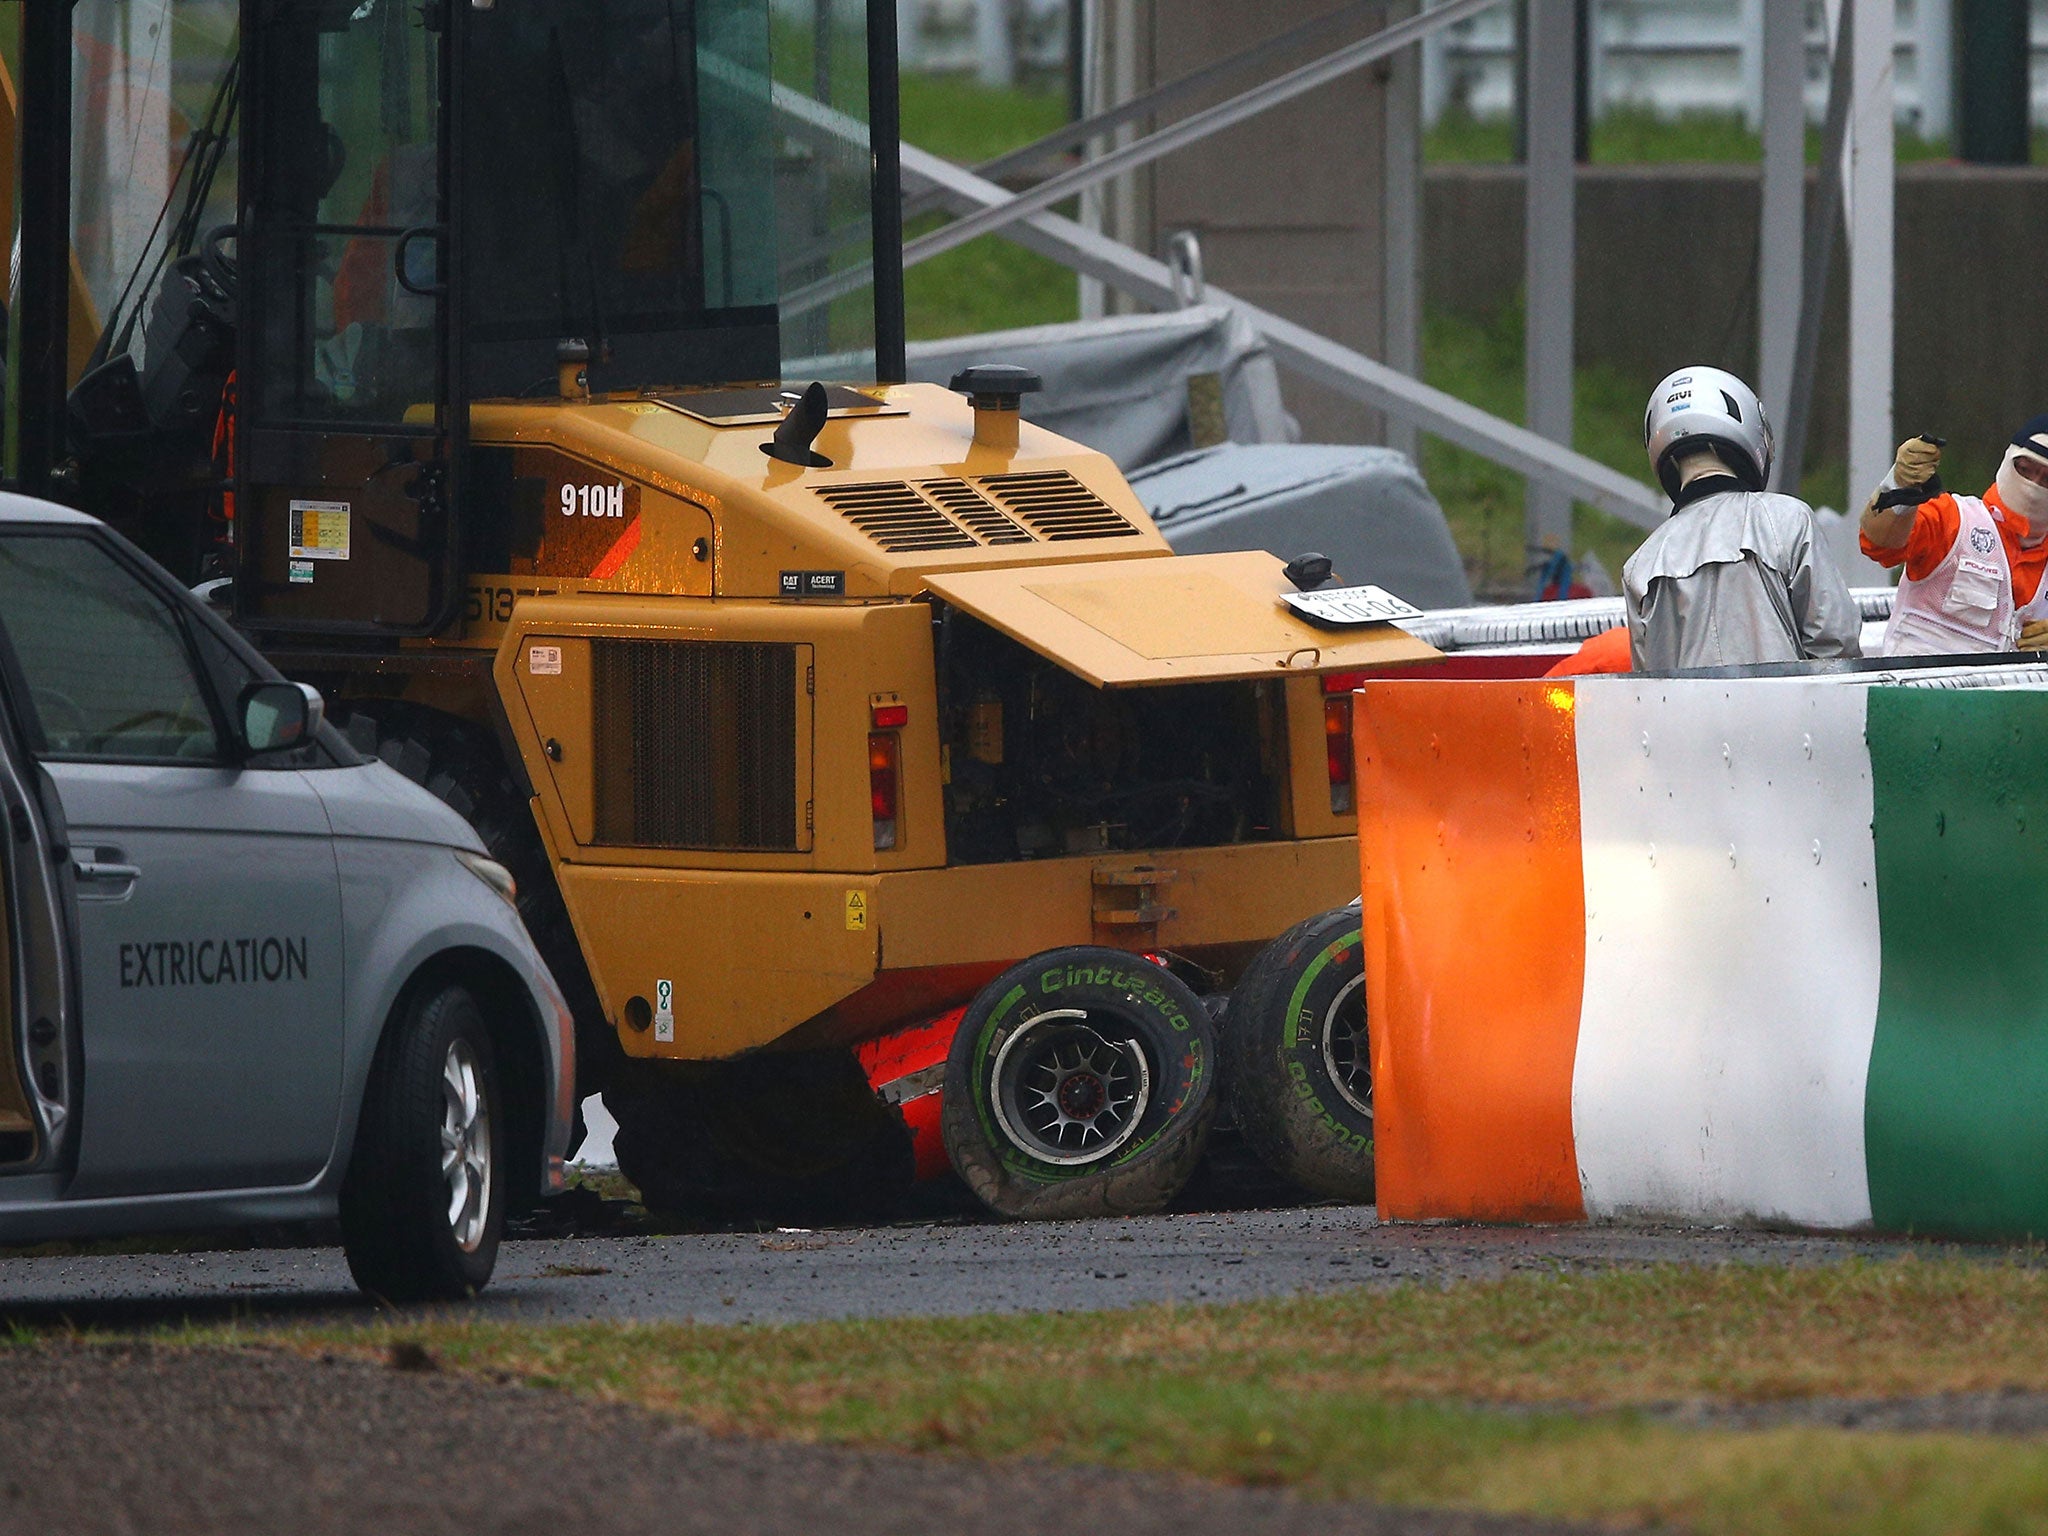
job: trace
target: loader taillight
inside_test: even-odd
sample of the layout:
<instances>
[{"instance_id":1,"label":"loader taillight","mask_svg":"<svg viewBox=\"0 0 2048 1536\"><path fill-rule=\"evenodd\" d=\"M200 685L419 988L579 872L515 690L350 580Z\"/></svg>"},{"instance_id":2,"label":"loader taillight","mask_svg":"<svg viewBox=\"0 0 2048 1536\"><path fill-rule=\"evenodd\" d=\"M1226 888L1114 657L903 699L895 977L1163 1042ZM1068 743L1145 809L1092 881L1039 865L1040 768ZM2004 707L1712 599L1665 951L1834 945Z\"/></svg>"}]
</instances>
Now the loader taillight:
<instances>
[{"instance_id":1,"label":"loader taillight","mask_svg":"<svg viewBox=\"0 0 2048 1536\"><path fill-rule=\"evenodd\" d=\"M897 847L900 749L900 733L893 731L874 731L869 734L869 759L874 848L879 851Z\"/></svg>"},{"instance_id":2,"label":"loader taillight","mask_svg":"<svg viewBox=\"0 0 2048 1536\"><path fill-rule=\"evenodd\" d=\"M1325 699L1326 756L1332 812L1339 815L1350 814L1354 808L1354 755L1352 731L1352 695L1331 695Z\"/></svg>"}]
</instances>

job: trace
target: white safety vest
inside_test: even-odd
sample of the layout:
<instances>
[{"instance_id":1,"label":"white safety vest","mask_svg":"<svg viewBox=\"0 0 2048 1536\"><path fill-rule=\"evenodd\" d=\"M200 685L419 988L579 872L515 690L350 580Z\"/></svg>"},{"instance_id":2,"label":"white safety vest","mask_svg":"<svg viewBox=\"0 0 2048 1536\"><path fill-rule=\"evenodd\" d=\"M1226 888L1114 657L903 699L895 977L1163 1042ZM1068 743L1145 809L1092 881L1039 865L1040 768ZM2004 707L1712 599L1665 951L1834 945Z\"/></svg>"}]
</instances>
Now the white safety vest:
<instances>
[{"instance_id":1,"label":"white safety vest","mask_svg":"<svg viewBox=\"0 0 2048 1536\"><path fill-rule=\"evenodd\" d=\"M1902 578L1880 653L1887 656L1972 654L2012 650L2019 630L2010 564L2000 532L1990 509L1980 498L1958 496L1959 526L1953 544L1941 564L1924 579Z\"/></svg>"},{"instance_id":2,"label":"white safety vest","mask_svg":"<svg viewBox=\"0 0 2048 1536\"><path fill-rule=\"evenodd\" d=\"M2016 630L2022 630L2029 623L2041 620L2048 620L2048 575L2044 575L2041 585L2034 598L2028 603L2017 610L2014 621Z\"/></svg>"}]
</instances>

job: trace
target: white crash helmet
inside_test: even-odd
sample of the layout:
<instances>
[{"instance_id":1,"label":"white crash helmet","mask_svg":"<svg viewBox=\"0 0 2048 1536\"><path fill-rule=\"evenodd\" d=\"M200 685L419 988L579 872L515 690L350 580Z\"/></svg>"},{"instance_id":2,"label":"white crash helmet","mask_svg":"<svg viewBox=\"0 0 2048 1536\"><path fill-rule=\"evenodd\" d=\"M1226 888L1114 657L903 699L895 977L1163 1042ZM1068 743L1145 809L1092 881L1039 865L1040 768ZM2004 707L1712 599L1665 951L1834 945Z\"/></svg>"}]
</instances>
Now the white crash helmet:
<instances>
[{"instance_id":1,"label":"white crash helmet","mask_svg":"<svg viewBox=\"0 0 2048 1536\"><path fill-rule=\"evenodd\" d=\"M1748 385L1732 374L1709 366L1680 369L1665 379L1652 394L1644 422L1645 444L1653 470L1667 494L1676 499L1680 489L1676 459L1711 442L1723 462L1751 490L1762 491L1768 484L1775 451L1774 435L1758 397Z\"/></svg>"}]
</instances>

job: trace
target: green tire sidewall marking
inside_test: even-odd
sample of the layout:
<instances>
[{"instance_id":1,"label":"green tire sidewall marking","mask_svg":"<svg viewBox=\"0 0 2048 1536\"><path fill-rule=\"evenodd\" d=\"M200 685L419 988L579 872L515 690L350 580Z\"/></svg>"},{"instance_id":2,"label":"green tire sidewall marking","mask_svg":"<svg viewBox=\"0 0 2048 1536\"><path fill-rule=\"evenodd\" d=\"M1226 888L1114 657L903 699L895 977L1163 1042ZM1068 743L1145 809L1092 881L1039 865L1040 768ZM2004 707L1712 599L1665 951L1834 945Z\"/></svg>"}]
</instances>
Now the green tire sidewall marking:
<instances>
[{"instance_id":1,"label":"green tire sidewall marking","mask_svg":"<svg viewBox=\"0 0 2048 1536\"><path fill-rule=\"evenodd\" d=\"M975 1039L972 1061L973 1104L984 1134L991 1145L1001 1147L1005 1141L995 1120L993 1109L993 1081L983 1069L992 1056L993 1038L1010 1012L1026 994L1026 987L1020 982L1009 990L990 1012Z\"/></svg>"},{"instance_id":2,"label":"green tire sidewall marking","mask_svg":"<svg viewBox=\"0 0 2048 1536\"><path fill-rule=\"evenodd\" d=\"M999 1161L1006 1170L1042 1183L1062 1182L1123 1165L1157 1142L1173 1122L1169 1116L1149 1135L1130 1143L1105 1163L1070 1169L1044 1163L1013 1146L994 1120L994 1081L987 1068L994 1053L995 1037L1010 1021L1013 1011L1032 989L1020 980L994 1005L975 1038L973 1060L974 1109L988 1144L998 1150ZM1047 967L1037 975L1039 995L1052 996L1075 984L1096 985L1122 991L1153 1006L1177 1033L1191 1033L1193 1023L1152 977L1104 964L1084 967ZM1193 1064L1187 1079L1190 1095L1202 1083L1208 1070L1205 1054L1191 1044Z\"/></svg>"},{"instance_id":3,"label":"green tire sidewall marking","mask_svg":"<svg viewBox=\"0 0 2048 1536\"><path fill-rule=\"evenodd\" d=\"M1325 972L1347 955L1359 951L1362 944L1362 924L1331 941L1306 966L1290 996L1284 1026L1275 1053L1275 1064L1296 1095L1332 1135L1369 1153L1373 1138L1341 1123L1321 1099L1301 1058L1304 1050L1319 1062L1320 1034L1312 1025L1307 1042L1301 1039L1301 1024L1309 993Z\"/></svg>"}]
</instances>

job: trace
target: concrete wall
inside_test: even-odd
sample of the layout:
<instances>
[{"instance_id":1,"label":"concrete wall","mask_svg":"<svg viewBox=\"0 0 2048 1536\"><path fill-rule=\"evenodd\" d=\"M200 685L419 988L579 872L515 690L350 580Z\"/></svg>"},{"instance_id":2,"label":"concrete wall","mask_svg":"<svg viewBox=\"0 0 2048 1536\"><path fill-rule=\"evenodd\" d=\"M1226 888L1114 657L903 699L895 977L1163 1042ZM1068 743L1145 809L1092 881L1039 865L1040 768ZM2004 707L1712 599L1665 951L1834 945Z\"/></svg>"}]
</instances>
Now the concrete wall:
<instances>
[{"instance_id":1,"label":"concrete wall","mask_svg":"<svg viewBox=\"0 0 2048 1536\"><path fill-rule=\"evenodd\" d=\"M1897 423L1900 436L1923 430L1950 438L1951 481L1978 487L1987 482L2014 427L2048 408L2048 327L2033 320L2048 241L2048 169L1926 164L1900 168L1897 203ZM1753 378L1756 361L1756 260L1759 182L1757 168L1740 166L1585 167L1579 189L1578 359L1612 365L1639 379L1645 394L1670 369L1692 363L1719 365ZM1518 166L1434 166L1426 176L1424 269L1427 304L1475 318L1489 316L1518 297L1522 282L1522 183ZM1845 459L1846 414L1844 283L1839 247L1817 383L1809 465Z\"/></svg>"},{"instance_id":2,"label":"concrete wall","mask_svg":"<svg viewBox=\"0 0 2048 1536\"><path fill-rule=\"evenodd\" d=\"M1193 230L1200 236L1208 278L1226 289L1364 352L1377 356L1383 333L1381 174L1385 115L1383 75L1368 68L1163 160L1146 175L1138 229L1113 232L1155 253L1175 230ZM1250 5L1241 0L1140 0L1143 89L1242 50L1337 4L1339 0L1291 0L1288 4ZM1287 402L1310 442L1373 442L1380 438L1379 413L1287 376Z\"/></svg>"}]
</instances>

